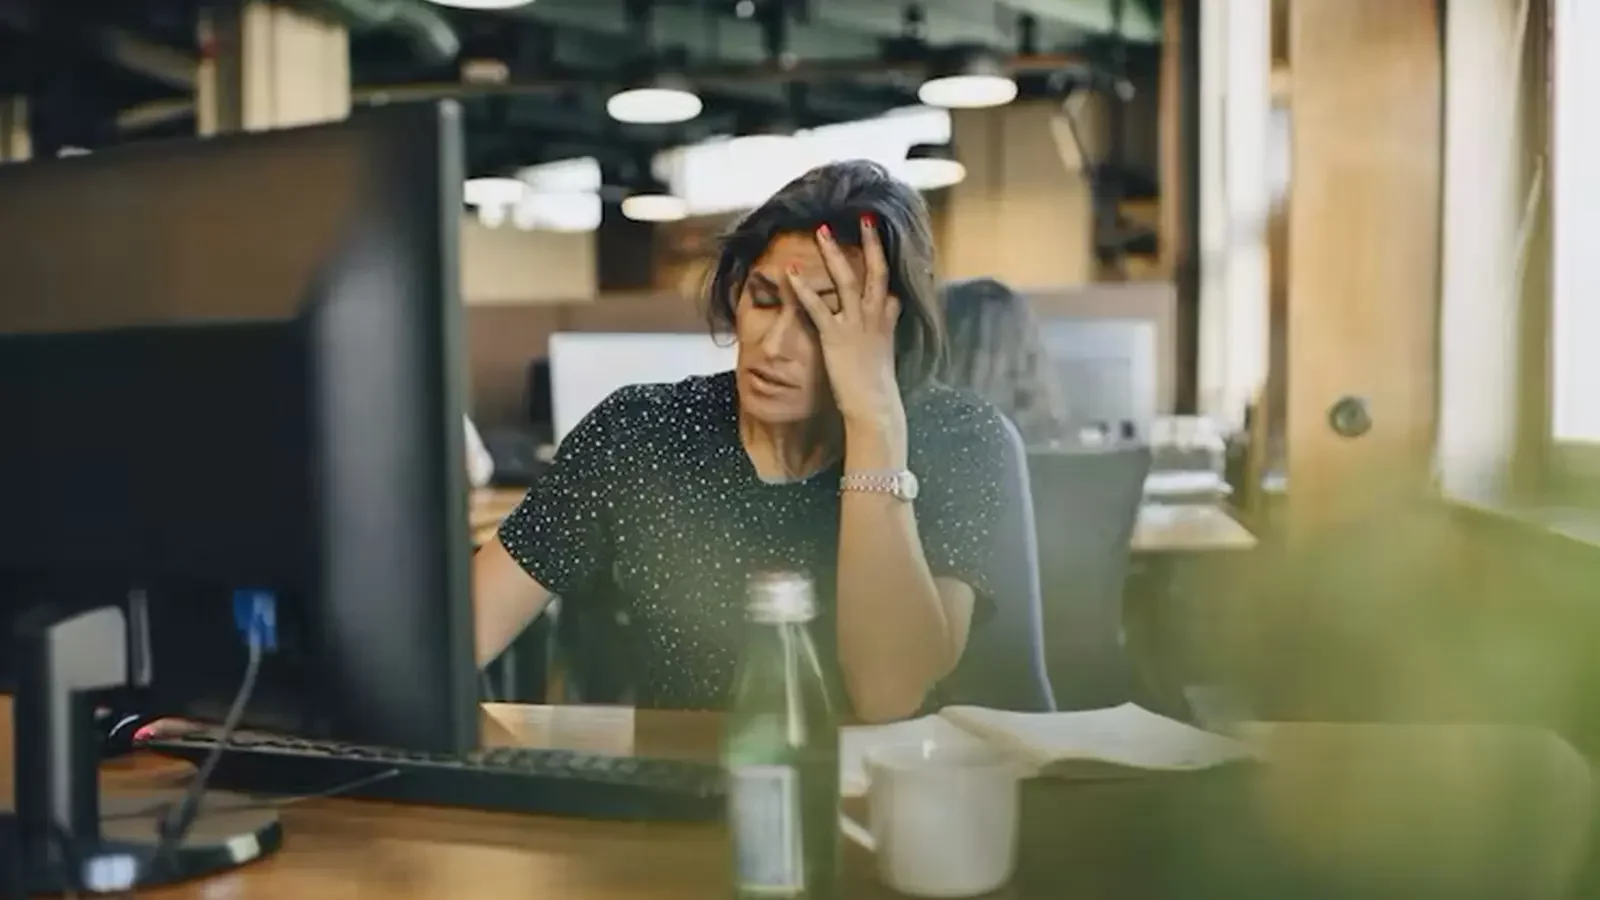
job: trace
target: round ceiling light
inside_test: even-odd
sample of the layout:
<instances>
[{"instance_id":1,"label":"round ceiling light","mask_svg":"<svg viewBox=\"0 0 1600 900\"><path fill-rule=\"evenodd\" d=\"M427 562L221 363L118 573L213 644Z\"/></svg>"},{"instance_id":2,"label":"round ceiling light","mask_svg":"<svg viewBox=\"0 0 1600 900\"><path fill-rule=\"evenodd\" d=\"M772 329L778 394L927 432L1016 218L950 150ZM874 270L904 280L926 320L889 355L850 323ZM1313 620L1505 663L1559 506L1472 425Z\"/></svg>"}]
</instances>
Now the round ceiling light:
<instances>
[{"instance_id":1,"label":"round ceiling light","mask_svg":"<svg viewBox=\"0 0 1600 900\"><path fill-rule=\"evenodd\" d=\"M1018 88L1000 60L990 50L980 49L957 49L934 67L918 91L919 100L929 106L951 109L969 109L999 106L1012 102L1017 96Z\"/></svg>"},{"instance_id":2,"label":"round ceiling light","mask_svg":"<svg viewBox=\"0 0 1600 900\"><path fill-rule=\"evenodd\" d=\"M685 81L672 78L660 78L650 83L621 90L611 96L606 103L607 114L616 121L633 124L672 124L692 120L703 111L703 102Z\"/></svg>"},{"instance_id":3,"label":"round ceiling light","mask_svg":"<svg viewBox=\"0 0 1600 900\"><path fill-rule=\"evenodd\" d=\"M908 149L906 159L900 168L900 174L907 183L920 190L933 190L950 187L962 181L966 174L965 166L957 160L948 145L930 144L917 144Z\"/></svg>"},{"instance_id":4,"label":"round ceiling light","mask_svg":"<svg viewBox=\"0 0 1600 900\"><path fill-rule=\"evenodd\" d=\"M678 221L687 217L688 212L687 203L683 198L667 193L650 191L631 194L622 201L621 210L624 216L634 221L658 223Z\"/></svg>"},{"instance_id":5,"label":"round ceiling light","mask_svg":"<svg viewBox=\"0 0 1600 900\"><path fill-rule=\"evenodd\" d=\"M503 10L528 5L535 0L430 0L433 4L455 8L473 10Z\"/></svg>"}]
</instances>

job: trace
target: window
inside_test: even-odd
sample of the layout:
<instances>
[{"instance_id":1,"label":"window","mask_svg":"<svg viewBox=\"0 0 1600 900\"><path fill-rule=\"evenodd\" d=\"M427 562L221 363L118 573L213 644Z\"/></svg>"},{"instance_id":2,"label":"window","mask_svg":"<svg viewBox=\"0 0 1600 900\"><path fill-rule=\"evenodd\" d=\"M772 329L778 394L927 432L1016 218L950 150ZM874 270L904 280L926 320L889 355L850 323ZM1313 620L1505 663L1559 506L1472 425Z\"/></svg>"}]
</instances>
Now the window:
<instances>
[{"instance_id":1,"label":"window","mask_svg":"<svg viewBox=\"0 0 1600 900\"><path fill-rule=\"evenodd\" d=\"M1590 110L1600 77L1600 3L1589 0L1477 0L1453 3L1446 21L1445 154L1437 471L1442 489L1449 496L1522 507L1600 506L1600 170L1600 126Z\"/></svg>"},{"instance_id":2,"label":"window","mask_svg":"<svg viewBox=\"0 0 1600 900\"><path fill-rule=\"evenodd\" d=\"M1542 486L1549 436L1550 238L1549 39L1547 0L1476 0L1452 4L1445 22L1444 153L1437 470L1441 487L1448 496L1482 502L1516 500Z\"/></svg>"},{"instance_id":3,"label":"window","mask_svg":"<svg viewBox=\"0 0 1600 900\"><path fill-rule=\"evenodd\" d=\"M1552 277L1550 328L1550 427L1558 457L1570 459L1588 449L1600 459L1600 164L1600 120L1594 115L1595 92L1600 86L1600 54L1593 49L1600 43L1600 4L1590 0L1554 0L1552 65Z\"/></svg>"}]
</instances>

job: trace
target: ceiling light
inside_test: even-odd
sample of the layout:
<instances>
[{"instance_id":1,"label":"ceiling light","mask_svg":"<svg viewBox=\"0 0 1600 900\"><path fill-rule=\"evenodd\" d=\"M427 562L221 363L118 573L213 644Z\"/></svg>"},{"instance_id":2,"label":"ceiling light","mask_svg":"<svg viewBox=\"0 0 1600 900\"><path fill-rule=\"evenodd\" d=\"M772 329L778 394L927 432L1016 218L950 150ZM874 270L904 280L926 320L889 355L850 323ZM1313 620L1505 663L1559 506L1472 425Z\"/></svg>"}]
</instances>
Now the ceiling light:
<instances>
[{"instance_id":1,"label":"ceiling light","mask_svg":"<svg viewBox=\"0 0 1600 900\"><path fill-rule=\"evenodd\" d=\"M530 4L534 0L430 0L437 5L462 9L479 10L501 10L514 8Z\"/></svg>"},{"instance_id":2,"label":"ceiling light","mask_svg":"<svg viewBox=\"0 0 1600 900\"><path fill-rule=\"evenodd\" d=\"M1017 84L1009 75L1000 59L993 53L985 49L964 48L951 51L945 59L938 61L918 91L919 100L929 106L953 109L983 108L1004 105L1014 100L1018 92Z\"/></svg>"},{"instance_id":3,"label":"ceiling light","mask_svg":"<svg viewBox=\"0 0 1600 900\"><path fill-rule=\"evenodd\" d=\"M463 200L467 205L482 208L498 206L510 206L520 201L528 190L528 185L522 180L510 177L492 176L468 179L463 186Z\"/></svg>"},{"instance_id":4,"label":"ceiling light","mask_svg":"<svg viewBox=\"0 0 1600 900\"><path fill-rule=\"evenodd\" d=\"M621 210L624 216L635 221L646 222L671 222L686 218L688 213L687 204L685 200L666 191L663 187L653 186L632 193L622 201Z\"/></svg>"},{"instance_id":5,"label":"ceiling light","mask_svg":"<svg viewBox=\"0 0 1600 900\"><path fill-rule=\"evenodd\" d=\"M516 177L528 184L533 192L542 194L595 193L602 189L603 175L599 161L592 156L557 160L528 166L517 171Z\"/></svg>"},{"instance_id":6,"label":"ceiling light","mask_svg":"<svg viewBox=\"0 0 1600 900\"><path fill-rule=\"evenodd\" d=\"M957 160L948 145L932 144L917 144L908 149L905 160L900 167L901 177L910 185L920 190L933 190L949 187L960 182L965 178L966 170L963 164Z\"/></svg>"},{"instance_id":7,"label":"ceiling light","mask_svg":"<svg viewBox=\"0 0 1600 900\"><path fill-rule=\"evenodd\" d=\"M669 124L687 121L696 118L703 109L703 103L687 83L680 78L664 76L645 84L621 90L610 97L606 103L607 114L616 121L635 124Z\"/></svg>"},{"instance_id":8,"label":"ceiling light","mask_svg":"<svg viewBox=\"0 0 1600 900\"><path fill-rule=\"evenodd\" d=\"M507 204L489 204L477 206L477 217L480 224L488 229L495 229L505 224L512 210L512 206Z\"/></svg>"}]
</instances>

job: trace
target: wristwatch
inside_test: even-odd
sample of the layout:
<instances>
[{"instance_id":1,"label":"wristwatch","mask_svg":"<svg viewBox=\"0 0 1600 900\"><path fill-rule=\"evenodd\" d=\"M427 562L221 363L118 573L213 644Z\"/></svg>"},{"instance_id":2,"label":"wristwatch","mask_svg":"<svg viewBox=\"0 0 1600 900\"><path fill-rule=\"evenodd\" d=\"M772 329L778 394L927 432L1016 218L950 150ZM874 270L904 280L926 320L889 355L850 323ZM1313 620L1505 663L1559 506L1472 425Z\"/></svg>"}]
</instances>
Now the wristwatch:
<instances>
[{"instance_id":1,"label":"wristwatch","mask_svg":"<svg viewBox=\"0 0 1600 900\"><path fill-rule=\"evenodd\" d=\"M879 471L847 473L840 478L840 492L853 491L887 494L905 502L915 501L919 493L919 481L910 470L887 470Z\"/></svg>"}]
</instances>

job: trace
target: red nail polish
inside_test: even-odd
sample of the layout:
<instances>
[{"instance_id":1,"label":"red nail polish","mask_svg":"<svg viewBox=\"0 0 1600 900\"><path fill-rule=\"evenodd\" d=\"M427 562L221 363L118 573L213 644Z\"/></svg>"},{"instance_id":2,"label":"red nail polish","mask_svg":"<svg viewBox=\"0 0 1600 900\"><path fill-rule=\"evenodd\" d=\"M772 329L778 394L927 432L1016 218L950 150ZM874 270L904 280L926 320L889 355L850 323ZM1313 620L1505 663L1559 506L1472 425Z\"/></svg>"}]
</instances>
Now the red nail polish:
<instances>
[{"instance_id":1,"label":"red nail polish","mask_svg":"<svg viewBox=\"0 0 1600 900\"><path fill-rule=\"evenodd\" d=\"M832 240L832 235L831 228L826 224L821 224L817 230L817 234L824 239Z\"/></svg>"},{"instance_id":2,"label":"red nail polish","mask_svg":"<svg viewBox=\"0 0 1600 900\"><path fill-rule=\"evenodd\" d=\"M153 739L156 735L156 728L152 725L147 725L137 730L132 738L135 743L141 743Z\"/></svg>"},{"instance_id":3,"label":"red nail polish","mask_svg":"<svg viewBox=\"0 0 1600 900\"><path fill-rule=\"evenodd\" d=\"M865 229L870 230L876 227L875 215L872 213L866 213L861 216L861 226Z\"/></svg>"}]
</instances>

